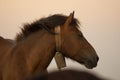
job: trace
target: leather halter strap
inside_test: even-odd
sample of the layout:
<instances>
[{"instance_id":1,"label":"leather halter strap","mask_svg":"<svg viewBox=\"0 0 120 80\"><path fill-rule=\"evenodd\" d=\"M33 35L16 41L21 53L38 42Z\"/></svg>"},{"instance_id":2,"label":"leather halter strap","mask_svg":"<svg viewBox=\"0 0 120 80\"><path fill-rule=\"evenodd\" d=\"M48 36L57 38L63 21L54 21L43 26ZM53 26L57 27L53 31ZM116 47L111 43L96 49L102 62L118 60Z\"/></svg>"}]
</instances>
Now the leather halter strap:
<instances>
[{"instance_id":1,"label":"leather halter strap","mask_svg":"<svg viewBox=\"0 0 120 80\"><path fill-rule=\"evenodd\" d=\"M59 52L60 52L61 48L61 31L60 26L56 26L58 27L55 27L55 31L56 35L55 35L56 47L56 51Z\"/></svg>"},{"instance_id":2,"label":"leather halter strap","mask_svg":"<svg viewBox=\"0 0 120 80\"><path fill-rule=\"evenodd\" d=\"M61 31L60 26L56 26L55 29L55 34L56 32L55 36L56 46L56 50L55 59L57 66L58 69L61 70L61 68L66 67L65 57L62 55L61 50Z\"/></svg>"}]
</instances>

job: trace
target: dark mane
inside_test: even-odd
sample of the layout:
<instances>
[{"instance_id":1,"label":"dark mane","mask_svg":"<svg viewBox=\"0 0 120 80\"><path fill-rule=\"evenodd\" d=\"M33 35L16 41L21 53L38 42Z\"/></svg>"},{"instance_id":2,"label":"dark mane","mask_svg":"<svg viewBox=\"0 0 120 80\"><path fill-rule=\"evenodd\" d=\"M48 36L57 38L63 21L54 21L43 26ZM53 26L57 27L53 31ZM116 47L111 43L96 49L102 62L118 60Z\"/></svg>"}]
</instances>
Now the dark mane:
<instances>
[{"instance_id":1,"label":"dark mane","mask_svg":"<svg viewBox=\"0 0 120 80\"><path fill-rule=\"evenodd\" d=\"M63 25L65 22L68 16L63 15L59 14L54 14L56 15L52 15L46 18L41 18L41 19L34 22L30 24L25 24L23 28L21 28L21 32L18 34L17 35L15 39L17 42L22 40L27 37L31 34L37 31L39 31L43 29L44 29L51 33L55 33L50 30L55 29L53 28L59 25ZM80 22L76 19L73 19L70 25L75 26L77 27L79 23Z\"/></svg>"}]
</instances>

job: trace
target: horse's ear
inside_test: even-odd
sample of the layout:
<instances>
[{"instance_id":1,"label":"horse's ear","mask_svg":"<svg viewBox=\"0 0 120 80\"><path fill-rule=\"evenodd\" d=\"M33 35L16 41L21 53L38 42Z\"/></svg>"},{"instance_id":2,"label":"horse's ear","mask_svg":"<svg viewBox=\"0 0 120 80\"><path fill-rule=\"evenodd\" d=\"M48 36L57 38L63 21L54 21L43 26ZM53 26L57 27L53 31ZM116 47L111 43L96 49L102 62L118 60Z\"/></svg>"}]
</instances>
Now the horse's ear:
<instances>
[{"instance_id":1,"label":"horse's ear","mask_svg":"<svg viewBox=\"0 0 120 80\"><path fill-rule=\"evenodd\" d=\"M71 23L74 18L74 11L71 13L70 14L64 24L64 28L66 25L66 27Z\"/></svg>"}]
</instances>

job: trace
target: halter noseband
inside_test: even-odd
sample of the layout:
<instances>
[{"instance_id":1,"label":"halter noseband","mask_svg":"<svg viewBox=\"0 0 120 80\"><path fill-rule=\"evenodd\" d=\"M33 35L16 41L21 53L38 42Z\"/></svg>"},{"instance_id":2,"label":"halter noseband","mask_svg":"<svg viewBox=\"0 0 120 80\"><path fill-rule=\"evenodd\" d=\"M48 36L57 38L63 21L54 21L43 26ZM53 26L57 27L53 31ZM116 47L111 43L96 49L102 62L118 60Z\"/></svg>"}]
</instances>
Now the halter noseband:
<instances>
[{"instance_id":1,"label":"halter noseband","mask_svg":"<svg viewBox=\"0 0 120 80\"><path fill-rule=\"evenodd\" d=\"M56 34L55 34L56 48L55 60L57 65L58 69L61 70L61 68L66 67L66 64L65 59L61 52L61 31L60 26L56 26L55 29L55 33L58 33Z\"/></svg>"}]
</instances>

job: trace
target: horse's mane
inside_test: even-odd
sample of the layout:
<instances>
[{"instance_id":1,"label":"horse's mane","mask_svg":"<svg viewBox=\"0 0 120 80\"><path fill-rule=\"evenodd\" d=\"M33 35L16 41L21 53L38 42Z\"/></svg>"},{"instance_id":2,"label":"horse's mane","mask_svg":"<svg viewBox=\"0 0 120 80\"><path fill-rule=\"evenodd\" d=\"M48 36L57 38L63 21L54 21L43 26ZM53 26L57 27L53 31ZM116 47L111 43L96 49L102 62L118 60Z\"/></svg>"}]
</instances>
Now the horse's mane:
<instances>
[{"instance_id":1,"label":"horse's mane","mask_svg":"<svg viewBox=\"0 0 120 80\"><path fill-rule=\"evenodd\" d=\"M68 17L68 16L63 15L59 14L54 14L56 15L52 15L48 17L44 18L42 18L30 24L29 23L25 24L23 28L21 28L21 32L18 33L15 39L17 42L22 40L27 37L31 34L37 31L39 31L43 29L44 29L51 33L55 33L50 30L53 29L57 26L59 25L63 25ZM77 19L73 19L70 25L78 27L79 21Z\"/></svg>"}]
</instances>

